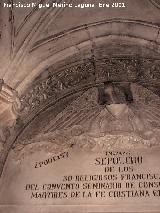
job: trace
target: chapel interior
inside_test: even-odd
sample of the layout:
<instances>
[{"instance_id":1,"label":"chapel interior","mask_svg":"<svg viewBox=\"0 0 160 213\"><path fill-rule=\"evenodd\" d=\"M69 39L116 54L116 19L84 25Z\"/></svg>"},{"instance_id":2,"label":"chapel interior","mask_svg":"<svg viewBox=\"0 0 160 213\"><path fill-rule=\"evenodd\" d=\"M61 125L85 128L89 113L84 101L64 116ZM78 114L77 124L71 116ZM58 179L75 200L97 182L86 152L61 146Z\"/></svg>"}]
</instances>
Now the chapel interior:
<instances>
[{"instance_id":1,"label":"chapel interior","mask_svg":"<svg viewBox=\"0 0 160 213\"><path fill-rule=\"evenodd\" d=\"M31 160L37 162L36 157L43 159L43 153L39 154L42 150L46 153L57 155L75 146L70 136L79 137L81 142L77 149L83 148L87 146L82 140L84 133L87 139L93 137L97 141L102 137L110 134L115 138L117 134L122 134L129 142L131 135L137 143L136 147L156 147L159 142L160 115L159 110L160 103L159 99L160 93L160 0L122 0L127 7L95 7L77 8L63 7L45 7L46 3L53 3L53 0L37 0L36 3L42 3L44 8L34 7L23 8L13 6L13 2L19 4L19 0L10 0L11 7L4 7L5 0L1 0L0 5L0 213L32 212L26 209L31 207L32 203L25 207L27 201L21 198L21 193L14 192L19 188L19 183L34 180L36 172L28 167L21 167L21 161L25 160L25 165L29 165ZM93 4L93 0L66 0L65 4ZM47 211L42 203L34 212L52 212L51 208ZM51 171L46 169L46 173L40 173L38 178L48 180L46 176ZM107 210L88 208L88 212L105 212ZM105 0L94 0L94 4L107 4ZM61 209L53 212L77 212L77 208L70 211ZM32 4L32 0L22 0L21 4L27 3ZM87 150L91 149L93 145L88 142ZM114 1L108 0L108 4L112 5ZM84 207L79 212L86 212ZM61 0L55 2L64 4ZM117 4L123 2L117 0Z\"/></svg>"}]
</instances>

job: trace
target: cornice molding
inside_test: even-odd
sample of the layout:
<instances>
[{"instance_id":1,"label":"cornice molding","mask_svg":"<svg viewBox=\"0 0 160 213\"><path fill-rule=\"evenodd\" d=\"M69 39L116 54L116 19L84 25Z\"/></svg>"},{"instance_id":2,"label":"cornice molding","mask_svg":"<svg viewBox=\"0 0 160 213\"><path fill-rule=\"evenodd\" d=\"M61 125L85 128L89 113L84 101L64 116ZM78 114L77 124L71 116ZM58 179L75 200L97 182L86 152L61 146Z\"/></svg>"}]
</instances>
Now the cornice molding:
<instances>
[{"instance_id":1,"label":"cornice molding","mask_svg":"<svg viewBox=\"0 0 160 213\"><path fill-rule=\"evenodd\" d=\"M67 30L57 34L52 35L48 37L36 41L30 51L31 52L37 49L37 48L46 44L49 42L55 41L71 34L81 33L87 30L89 32L95 33L94 37L93 35L91 36L96 38L101 36L100 35L105 28L105 35L121 35L119 34L126 36L128 35L139 38L145 38L142 36L149 36L144 34L144 31L151 29L158 30L160 30L160 27L157 25L152 24L152 23L139 20L124 19L114 18L115 19L110 19L97 22L93 23L91 23L75 27L75 28ZM126 31L123 34L123 31L119 32L122 27L126 26ZM134 30L133 33L131 29L130 33L127 29L129 27L134 27ZM99 32L95 32L95 28L99 28ZM114 27L110 28L110 25L113 25L114 23ZM139 33L139 37L135 35L137 34L135 33ZM140 28L141 26L141 31L138 32L137 30L140 30L139 26Z\"/></svg>"}]
</instances>

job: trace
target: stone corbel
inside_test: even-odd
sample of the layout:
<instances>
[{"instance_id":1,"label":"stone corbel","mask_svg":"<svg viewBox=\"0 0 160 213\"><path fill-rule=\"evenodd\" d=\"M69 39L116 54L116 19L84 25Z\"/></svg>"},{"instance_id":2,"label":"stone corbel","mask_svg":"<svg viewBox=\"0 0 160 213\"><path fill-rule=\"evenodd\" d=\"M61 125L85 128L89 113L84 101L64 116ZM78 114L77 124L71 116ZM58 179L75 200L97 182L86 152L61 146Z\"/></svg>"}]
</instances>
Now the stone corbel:
<instances>
[{"instance_id":1,"label":"stone corbel","mask_svg":"<svg viewBox=\"0 0 160 213\"><path fill-rule=\"evenodd\" d=\"M8 134L9 129L15 125L16 121L17 118L20 112L20 109L21 105L18 97L18 93L13 89L6 84L5 84L3 80L0 80L0 141L3 142L5 141L9 133Z\"/></svg>"}]
</instances>

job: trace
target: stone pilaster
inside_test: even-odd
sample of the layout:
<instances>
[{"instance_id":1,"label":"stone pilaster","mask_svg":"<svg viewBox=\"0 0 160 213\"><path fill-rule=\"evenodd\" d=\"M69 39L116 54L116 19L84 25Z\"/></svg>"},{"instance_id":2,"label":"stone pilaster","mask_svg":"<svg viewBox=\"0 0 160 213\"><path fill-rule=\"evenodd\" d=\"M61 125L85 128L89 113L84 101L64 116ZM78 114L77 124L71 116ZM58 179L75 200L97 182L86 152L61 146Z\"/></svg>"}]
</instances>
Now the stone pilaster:
<instances>
[{"instance_id":1,"label":"stone pilaster","mask_svg":"<svg viewBox=\"0 0 160 213\"><path fill-rule=\"evenodd\" d=\"M1 152L7 139L10 135L10 130L15 124L20 111L20 107L21 105L18 97L18 93L13 89L6 84L5 84L3 80L0 80L0 150Z\"/></svg>"}]
</instances>

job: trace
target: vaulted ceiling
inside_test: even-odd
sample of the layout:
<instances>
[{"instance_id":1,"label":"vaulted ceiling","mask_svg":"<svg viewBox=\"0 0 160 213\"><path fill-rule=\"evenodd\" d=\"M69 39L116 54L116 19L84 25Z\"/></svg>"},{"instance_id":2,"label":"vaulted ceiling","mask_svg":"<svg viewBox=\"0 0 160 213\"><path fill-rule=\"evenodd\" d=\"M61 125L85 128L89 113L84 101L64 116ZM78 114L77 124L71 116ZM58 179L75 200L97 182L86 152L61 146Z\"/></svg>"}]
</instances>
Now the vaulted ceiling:
<instances>
[{"instance_id":1,"label":"vaulted ceiling","mask_svg":"<svg viewBox=\"0 0 160 213\"><path fill-rule=\"evenodd\" d=\"M82 59L86 57L90 57L98 46L105 44L107 45L107 37L111 35L123 36L131 38L137 38L137 44L141 43L148 46L158 53L158 49L155 49L154 45L159 43L159 29L160 17L159 8L154 5L153 1L145 0L135 0L134 2L130 0L125 0L126 8L122 8L118 9L114 8L87 8L83 9L77 8L47 8L39 9L38 6L33 8L18 8L14 6L13 8L3 8L3 2L1 5L1 59L1 68L0 77L4 79L10 86L18 90L21 95L34 79L49 66L59 61L64 60L68 56L76 54L80 54ZM79 1L69 0L65 3L71 3L75 5L78 3L92 3L92 1ZM48 1L44 0L35 2L44 4L49 3L54 1ZM33 1L27 0L20 2L22 3L30 3ZM19 3L19 1L15 0L14 3ZM101 3L105 3L106 1L100 1ZM95 1L97 4L99 1Z\"/></svg>"}]
</instances>

